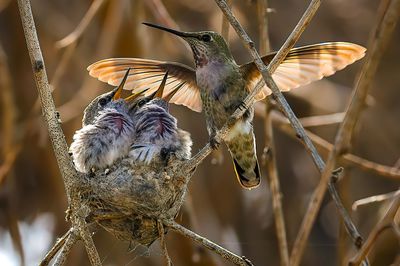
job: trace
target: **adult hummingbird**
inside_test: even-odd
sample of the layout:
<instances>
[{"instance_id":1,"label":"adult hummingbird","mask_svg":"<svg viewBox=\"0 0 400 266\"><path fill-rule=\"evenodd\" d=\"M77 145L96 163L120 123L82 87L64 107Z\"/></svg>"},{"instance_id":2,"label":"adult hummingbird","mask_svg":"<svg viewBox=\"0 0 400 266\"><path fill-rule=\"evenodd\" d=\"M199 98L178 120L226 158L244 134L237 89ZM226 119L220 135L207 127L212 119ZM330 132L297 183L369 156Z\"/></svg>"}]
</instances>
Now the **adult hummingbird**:
<instances>
[{"instance_id":1,"label":"adult hummingbird","mask_svg":"<svg viewBox=\"0 0 400 266\"><path fill-rule=\"evenodd\" d=\"M222 127L236 108L240 107L245 98L262 77L253 61L239 66L235 61L226 42L220 34L211 31L191 32L178 31L154 24L144 23L145 25L171 33L184 39L190 46L194 57L195 69L179 63L133 58L113 58L100 61L93 64L88 67L90 75L110 84L118 84L127 68L133 69L128 78L126 88L137 90L150 87L148 93L155 91L164 74L168 70L169 77L164 91L165 95L174 95L169 99L172 103L184 105L195 111L199 112L204 109L207 127L212 145L216 146L212 140L216 130ZM366 49L358 45L345 42L330 42L305 46L292 49L284 60L272 75L280 90L287 91L330 75L363 57ZM253 107L250 107L236 123L225 140L232 157L237 178L242 186L249 189L257 186L260 182L260 172L256 154L256 147L252 124L253 114ZM260 100L271 94L271 90L265 85L255 100ZM275 52L263 56L264 63L268 64L274 56Z\"/></svg>"}]
</instances>

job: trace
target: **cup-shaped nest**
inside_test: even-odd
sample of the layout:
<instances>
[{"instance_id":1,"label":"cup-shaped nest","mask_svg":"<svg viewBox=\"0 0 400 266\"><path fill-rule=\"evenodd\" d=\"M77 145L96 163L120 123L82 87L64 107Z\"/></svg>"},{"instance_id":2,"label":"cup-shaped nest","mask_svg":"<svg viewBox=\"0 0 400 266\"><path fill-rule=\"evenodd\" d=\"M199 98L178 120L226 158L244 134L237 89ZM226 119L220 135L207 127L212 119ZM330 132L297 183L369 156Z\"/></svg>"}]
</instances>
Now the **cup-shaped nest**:
<instances>
[{"instance_id":1,"label":"cup-shaped nest","mask_svg":"<svg viewBox=\"0 0 400 266\"><path fill-rule=\"evenodd\" d=\"M149 165L135 162L127 158L118 161L106 171L98 171L90 175L84 176L85 188L81 194L82 200L90 207L90 213L87 219L96 222L106 230L121 240L131 241L148 246L159 237L157 221L164 219L173 219L177 214L183 202L187 187L187 184L190 178L190 174L182 174L182 168L184 161L180 161L171 156L166 166L164 162L153 162Z\"/></svg>"}]
</instances>

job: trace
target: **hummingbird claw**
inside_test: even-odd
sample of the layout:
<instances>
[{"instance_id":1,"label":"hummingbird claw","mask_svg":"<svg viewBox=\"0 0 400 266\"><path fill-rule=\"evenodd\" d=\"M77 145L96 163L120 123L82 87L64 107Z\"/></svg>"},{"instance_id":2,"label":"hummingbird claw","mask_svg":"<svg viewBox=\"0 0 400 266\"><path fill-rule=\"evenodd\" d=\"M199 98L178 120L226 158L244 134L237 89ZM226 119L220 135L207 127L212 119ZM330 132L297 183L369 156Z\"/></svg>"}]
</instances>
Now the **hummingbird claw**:
<instances>
[{"instance_id":1,"label":"hummingbird claw","mask_svg":"<svg viewBox=\"0 0 400 266\"><path fill-rule=\"evenodd\" d=\"M248 108L245 103L244 101L241 101L238 107L240 110L247 110Z\"/></svg>"},{"instance_id":2,"label":"hummingbird claw","mask_svg":"<svg viewBox=\"0 0 400 266\"><path fill-rule=\"evenodd\" d=\"M220 142L215 139L215 136L211 136L209 141L210 145L212 148L212 149L217 150L219 148L220 144Z\"/></svg>"}]
</instances>

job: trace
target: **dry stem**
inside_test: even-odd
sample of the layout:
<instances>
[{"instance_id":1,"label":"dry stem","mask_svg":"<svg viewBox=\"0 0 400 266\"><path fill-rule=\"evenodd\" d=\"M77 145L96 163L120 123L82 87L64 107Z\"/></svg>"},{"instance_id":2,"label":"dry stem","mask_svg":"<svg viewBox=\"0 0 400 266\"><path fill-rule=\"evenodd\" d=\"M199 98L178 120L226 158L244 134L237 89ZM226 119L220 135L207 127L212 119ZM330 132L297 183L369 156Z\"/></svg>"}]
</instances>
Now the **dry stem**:
<instances>
[{"instance_id":1,"label":"dry stem","mask_svg":"<svg viewBox=\"0 0 400 266\"><path fill-rule=\"evenodd\" d=\"M62 247L60 252L57 256L53 265L54 266L60 266L64 265L71 250L74 245L78 240L79 239L77 234L74 231L74 229L71 229L72 231L68 236L65 241L65 242Z\"/></svg>"},{"instance_id":2,"label":"dry stem","mask_svg":"<svg viewBox=\"0 0 400 266\"><path fill-rule=\"evenodd\" d=\"M282 205L282 194L280 188L277 166L275 153L275 149L272 124L272 120L270 115L272 110L269 101L269 97L265 101L266 106L264 123L265 139L265 145L264 149L263 160L267 170L267 177L272 196L272 204L274 212L275 225L281 261L281 265L289 265L289 253L288 249L284 215ZM270 52L270 46L268 30L268 0L258 0L257 3L259 25L260 47L260 52L263 54Z\"/></svg>"},{"instance_id":3,"label":"dry stem","mask_svg":"<svg viewBox=\"0 0 400 266\"><path fill-rule=\"evenodd\" d=\"M161 248L163 251L164 256L166 261L166 265L168 266L172 266L173 265L171 260L168 254L168 252L165 240L165 232L163 223L159 220L157 222L158 230L160 237L160 242Z\"/></svg>"},{"instance_id":4,"label":"dry stem","mask_svg":"<svg viewBox=\"0 0 400 266\"><path fill-rule=\"evenodd\" d=\"M68 46L74 43L80 38L95 16L100 8L106 1L107 0L96 0L94 1L93 1L90 7L85 15L81 21L75 29L75 30L61 40L57 41L56 43L56 47L60 49Z\"/></svg>"},{"instance_id":5,"label":"dry stem","mask_svg":"<svg viewBox=\"0 0 400 266\"><path fill-rule=\"evenodd\" d=\"M294 265L298 265L300 261L305 248L306 241L311 230L312 225L314 222L329 180L331 173L335 166L337 160L344 150L348 148L350 143L350 138L353 132L356 123L364 105L367 94L378 64L387 44L400 10L400 1L392 1L391 9L388 6L383 14L383 18L379 19L376 29L372 33L372 37L368 45L369 51L354 91L343 122L340 127L336 137L334 146L328 157L327 164L322 174L320 182L315 190L310 202L308 209L292 251L291 262ZM362 239L356 235L356 227L346 227L356 244L357 248L360 248L362 244Z\"/></svg>"},{"instance_id":6,"label":"dry stem","mask_svg":"<svg viewBox=\"0 0 400 266\"><path fill-rule=\"evenodd\" d=\"M268 87L272 90L274 97L296 131L297 136L303 141L307 150L311 155L318 169L322 172L325 167L325 164L300 123L293 112L274 81L273 80L270 73L272 73L283 60L300 36L311 20L320 5L321 1L316 0L312 0L310 4L297 25L284 44L268 66L266 67L254 46L254 44L238 21L234 16L224 0L216 0L217 4L223 12L252 55L254 62ZM329 190L345 223L347 230L352 234L352 238L359 240L359 234L342 204L334 185L330 182L329 186ZM257 86L244 101L245 105L249 106L253 103L255 95L260 91L262 86ZM316 213L319 209L321 201L319 201L314 205L315 209L313 211ZM310 218L311 223L307 227L311 228L316 216ZM326 189L325 185L325 189L320 191L323 195ZM303 239L305 241L308 237L307 233ZM232 117L236 117L237 112L235 112Z\"/></svg>"},{"instance_id":7,"label":"dry stem","mask_svg":"<svg viewBox=\"0 0 400 266\"><path fill-rule=\"evenodd\" d=\"M175 231L181 234L186 237L187 237L204 246L210 250L216 253L227 260L238 265L248 266L253 265L249 260L244 257L241 257L222 247L207 239L199 235L180 225L172 220L164 220L163 222L166 226Z\"/></svg>"},{"instance_id":8,"label":"dry stem","mask_svg":"<svg viewBox=\"0 0 400 266\"><path fill-rule=\"evenodd\" d=\"M74 234L74 232L72 228L71 228L60 238L59 238L51 249L45 256L44 258L39 265L40 266L47 266L61 248L63 248L67 239L70 235L70 234Z\"/></svg>"},{"instance_id":9,"label":"dry stem","mask_svg":"<svg viewBox=\"0 0 400 266\"><path fill-rule=\"evenodd\" d=\"M354 258L350 261L349 265L353 266L358 265L364 260L375 243L377 238L382 231L387 228L392 226L393 220L400 207L400 189L396 194L394 199L392 201L388 210L380 221L376 225L372 230L364 244Z\"/></svg>"},{"instance_id":10,"label":"dry stem","mask_svg":"<svg viewBox=\"0 0 400 266\"><path fill-rule=\"evenodd\" d=\"M57 161L64 183L67 194L68 204L73 207L78 206L79 199L73 191L74 184L77 179L78 174L73 166L72 162L68 153L68 147L63 133L61 128L48 81L43 58L40 48L29 0L18 0L18 4L23 27L29 54L33 70L37 88L40 96L43 116L44 116ZM83 240L90 259L93 265L101 265L100 259L94 246L93 241L82 217L78 217L74 215L72 221L74 225L76 225L80 235ZM74 208L71 210L76 211Z\"/></svg>"}]
</instances>

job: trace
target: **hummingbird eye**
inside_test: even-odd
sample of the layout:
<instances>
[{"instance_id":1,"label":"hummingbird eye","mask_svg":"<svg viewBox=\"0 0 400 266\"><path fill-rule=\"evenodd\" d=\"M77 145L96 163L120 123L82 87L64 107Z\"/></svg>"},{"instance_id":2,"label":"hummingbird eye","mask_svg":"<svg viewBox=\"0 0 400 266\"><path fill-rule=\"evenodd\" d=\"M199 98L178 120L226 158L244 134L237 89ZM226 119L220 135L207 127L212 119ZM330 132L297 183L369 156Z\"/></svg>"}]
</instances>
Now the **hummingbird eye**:
<instances>
[{"instance_id":1,"label":"hummingbird eye","mask_svg":"<svg viewBox=\"0 0 400 266\"><path fill-rule=\"evenodd\" d=\"M102 107L104 107L107 103L107 99L105 98L100 98L98 104Z\"/></svg>"},{"instance_id":2,"label":"hummingbird eye","mask_svg":"<svg viewBox=\"0 0 400 266\"><path fill-rule=\"evenodd\" d=\"M201 36L201 40L205 42L207 42L211 41L211 36L209 34L205 34Z\"/></svg>"}]
</instances>

